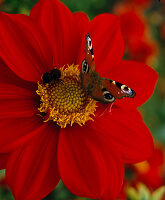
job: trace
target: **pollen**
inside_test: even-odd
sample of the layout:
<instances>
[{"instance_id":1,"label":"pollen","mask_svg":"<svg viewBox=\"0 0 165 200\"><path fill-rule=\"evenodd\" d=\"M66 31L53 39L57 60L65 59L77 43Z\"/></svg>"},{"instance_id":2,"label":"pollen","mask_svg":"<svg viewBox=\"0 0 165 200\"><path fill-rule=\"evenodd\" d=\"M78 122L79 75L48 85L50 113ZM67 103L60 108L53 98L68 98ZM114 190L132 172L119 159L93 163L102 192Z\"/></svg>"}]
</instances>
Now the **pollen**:
<instances>
[{"instance_id":1,"label":"pollen","mask_svg":"<svg viewBox=\"0 0 165 200\"><path fill-rule=\"evenodd\" d=\"M86 91L81 88L80 77L80 72L77 65L68 65L67 67L63 67L59 69L61 72L61 78L52 80L50 83L38 83L38 89L36 92L40 97L41 104L38 109L41 113L46 115L48 119L44 119L44 123L50 120L58 124L61 128L65 128L68 125L72 126L75 122L81 126L84 125L89 120L93 120L92 115L93 117L97 106L96 101L91 98Z\"/></svg>"}]
</instances>

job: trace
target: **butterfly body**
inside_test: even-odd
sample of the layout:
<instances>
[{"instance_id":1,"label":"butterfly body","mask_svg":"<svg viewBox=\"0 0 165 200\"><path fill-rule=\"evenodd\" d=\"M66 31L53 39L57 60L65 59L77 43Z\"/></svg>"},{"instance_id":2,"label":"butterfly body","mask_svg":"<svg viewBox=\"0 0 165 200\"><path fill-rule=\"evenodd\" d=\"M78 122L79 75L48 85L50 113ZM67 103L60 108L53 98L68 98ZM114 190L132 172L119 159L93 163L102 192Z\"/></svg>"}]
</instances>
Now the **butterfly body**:
<instances>
[{"instance_id":1,"label":"butterfly body","mask_svg":"<svg viewBox=\"0 0 165 200\"><path fill-rule=\"evenodd\" d=\"M132 89L125 85L113 80L100 77L99 73L95 71L95 67L93 49L92 42L89 34L88 32L85 38L86 38L85 58L82 63L80 76L81 82L81 87L86 91L87 91L90 96L94 99L100 102L105 103L110 103L114 102L116 98L121 99L125 97L129 97L133 98L136 94Z\"/></svg>"},{"instance_id":2,"label":"butterfly body","mask_svg":"<svg viewBox=\"0 0 165 200\"><path fill-rule=\"evenodd\" d=\"M81 85L84 90L86 90L90 93L92 93L92 92L95 88L96 86L101 84L101 80L99 74L95 71L91 71L93 70L89 71L89 72L87 76L82 76L82 73L81 76L81 81L82 85Z\"/></svg>"}]
</instances>

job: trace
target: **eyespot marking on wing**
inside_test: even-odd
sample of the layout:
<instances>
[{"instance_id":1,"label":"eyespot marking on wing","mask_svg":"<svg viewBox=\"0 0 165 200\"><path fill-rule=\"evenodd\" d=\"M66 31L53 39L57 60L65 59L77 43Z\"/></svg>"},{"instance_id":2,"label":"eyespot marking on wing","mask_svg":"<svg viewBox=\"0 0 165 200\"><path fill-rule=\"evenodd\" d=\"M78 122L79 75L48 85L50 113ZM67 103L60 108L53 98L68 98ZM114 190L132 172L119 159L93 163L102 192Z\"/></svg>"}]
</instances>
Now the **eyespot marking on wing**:
<instances>
[{"instance_id":1,"label":"eyespot marking on wing","mask_svg":"<svg viewBox=\"0 0 165 200\"><path fill-rule=\"evenodd\" d=\"M132 89L125 85L122 85L121 88L121 90L125 93L130 95L131 97L133 95L134 91Z\"/></svg>"},{"instance_id":2,"label":"eyespot marking on wing","mask_svg":"<svg viewBox=\"0 0 165 200\"><path fill-rule=\"evenodd\" d=\"M86 36L87 44L90 50L92 49L92 43L91 38L88 32Z\"/></svg>"},{"instance_id":3,"label":"eyespot marking on wing","mask_svg":"<svg viewBox=\"0 0 165 200\"><path fill-rule=\"evenodd\" d=\"M115 85L120 89L121 89L121 93L125 92L123 93L130 95L130 97L134 97L136 95L134 91L132 89L125 85L115 81L111 80L110 79L110 83L113 83Z\"/></svg>"},{"instance_id":4,"label":"eyespot marking on wing","mask_svg":"<svg viewBox=\"0 0 165 200\"><path fill-rule=\"evenodd\" d=\"M86 37L87 45L90 51L92 58L93 62L94 61L94 57L93 48L92 41L89 33L87 33Z\"/></svg>"},{"instance_id":5,"label":"eyespot marking on wing","mask_svg":"<svg viewBox=\"0 0 165 200\"><path fill-rule=\"evenodd\" d=\"M105 101L110 102L111 102L111 103L115 101L115 97L105 88L102 88L103 96Z\"/></svg>"},{"instance_id":6,"label":"eyespot marking on wing","mask_svg":"<svg viewBox=\"0 0 165 200\"><path fill-rule=\"evenodd\" d=\"M89 71L89 67L87 61L84 59L82 62L82 64L81 69L82 73L88 73Z\"/></svg>"}]
</instances>

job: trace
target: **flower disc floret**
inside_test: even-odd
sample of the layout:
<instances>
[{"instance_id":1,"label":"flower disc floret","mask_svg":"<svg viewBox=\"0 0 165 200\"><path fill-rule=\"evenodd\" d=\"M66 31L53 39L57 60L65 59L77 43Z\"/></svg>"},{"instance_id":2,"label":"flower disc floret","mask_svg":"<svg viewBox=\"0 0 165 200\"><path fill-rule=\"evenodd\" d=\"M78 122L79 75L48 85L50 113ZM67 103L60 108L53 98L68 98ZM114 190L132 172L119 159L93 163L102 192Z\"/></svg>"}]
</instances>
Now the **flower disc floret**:
<instances>
[{"instance_id":1,"label":"flower disc floret","mask_svg":"<svg viewBox=\"0 0 165 200\"><path fill-rule=\"evenodd\" d=\"M57 123L61 128L65 128L68 125L73 125L73 123L77 123L81 126L85 124L85 122L89 120L93 120L90 115L94 115L94 111L96 110L96 101L89 97L86 91L85 91L81 88L80 77L80 73L77 65L71 65L66 68L64 67L60 68L61 74L61 75L60 79L57 79L53 80L49 83L43 84L45 83L38 83L38 88L37 93L41 98L41 103L39 108L37 109L42 113L46 113L48 116L45 122L51 120Z\"/></svg>"}]
</instances>

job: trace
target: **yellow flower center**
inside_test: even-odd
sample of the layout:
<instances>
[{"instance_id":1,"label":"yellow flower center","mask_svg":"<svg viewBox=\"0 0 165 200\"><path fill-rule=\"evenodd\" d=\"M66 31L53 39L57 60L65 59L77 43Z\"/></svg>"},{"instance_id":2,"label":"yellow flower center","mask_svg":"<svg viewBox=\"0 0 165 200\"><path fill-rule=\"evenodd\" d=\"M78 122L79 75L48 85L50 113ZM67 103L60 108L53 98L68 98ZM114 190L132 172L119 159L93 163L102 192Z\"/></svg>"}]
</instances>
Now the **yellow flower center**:
<instances>
[{"instance_id":1,"label":"yellow flower center","mask_svg":"<svg viewBox=\"0 0 165 200\"><path fill-rule=\"evenodd\" d=\"M62 67L63 68L60 68L61 73L61 77L58 79L53 80L49 83L38 83L38 88L37 93L41 98L41 103L39 108L37 109L42 113L46 113L48 116L45 122L51 120L57 123L61 128L65 128L68 124L72 126L74 122L75 123L79 124L80 126L84 125L86 121L91 120L93 120L90 115L94 115L94 111L96 110L96 101L91 98L81 87L80 78L80 73L78 67L78 65L71 65L66 68Z\"/></svg>"}]
</instances>

